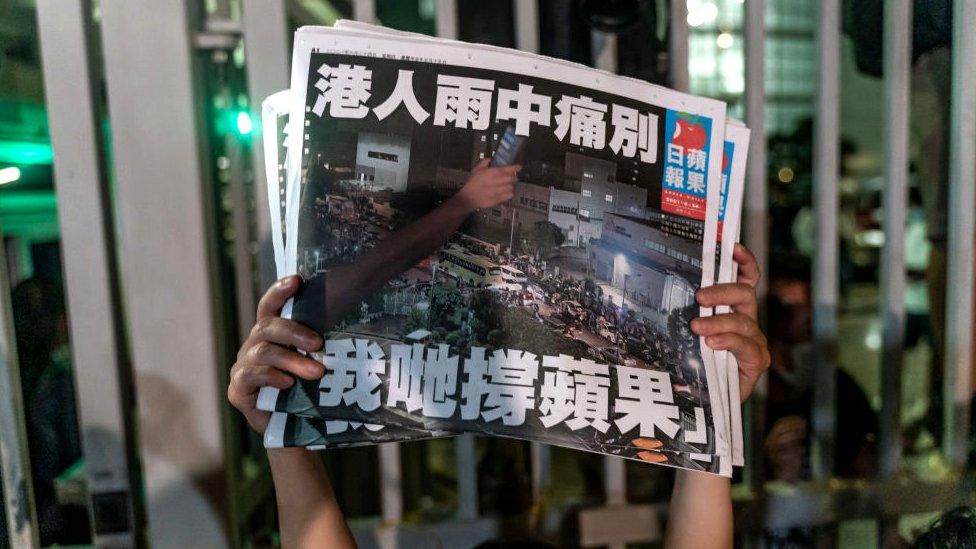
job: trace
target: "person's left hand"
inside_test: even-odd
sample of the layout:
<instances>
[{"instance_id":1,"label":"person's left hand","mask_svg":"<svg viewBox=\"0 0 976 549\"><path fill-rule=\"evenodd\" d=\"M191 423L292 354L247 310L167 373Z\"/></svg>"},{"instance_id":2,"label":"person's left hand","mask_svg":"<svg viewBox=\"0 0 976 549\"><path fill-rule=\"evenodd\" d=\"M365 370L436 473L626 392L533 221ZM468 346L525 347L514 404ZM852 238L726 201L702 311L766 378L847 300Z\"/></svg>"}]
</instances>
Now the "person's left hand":
<instances>
[{"instance_id":1,"label":"person's left hand","mask_svg":"<svg viewBox=\"0 0 976 549\"><path fill-rule=\"evenodd\" d=\"M753 254L741 244L735 244L733 259L738 265L738 282L715 285L700 289L696 295L698 303L703 307L713 308L724 305L730 307L732 312L694 319L690 326L694 333L705 338L705 343L714 350L728 350L734 355L738 363L741 398L743 402L749 397L762 374L769 368L771 362L766 338L758 324L758 304L755 290L760 278L759 267Z\"/></svg>"}]
</instances>

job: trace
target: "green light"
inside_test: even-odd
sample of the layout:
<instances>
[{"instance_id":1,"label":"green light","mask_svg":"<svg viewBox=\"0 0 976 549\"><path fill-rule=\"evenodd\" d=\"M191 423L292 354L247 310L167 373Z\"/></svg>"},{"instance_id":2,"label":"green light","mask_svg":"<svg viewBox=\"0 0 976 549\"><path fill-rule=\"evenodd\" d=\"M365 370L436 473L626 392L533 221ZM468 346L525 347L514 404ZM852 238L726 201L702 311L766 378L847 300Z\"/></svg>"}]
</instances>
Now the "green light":
<instances>
[{"instance_id":1,"label":"green light","mask_svg":"<svg viewBox=\"0 0 976 549\"><path fill-rule=\"evenodd\" d=\"M20 179L21 175L20 169L16 167L8 167L6 168L0 169L0 185L2 185L14 182Z\"/></svg>"},{"instance_id":2,"label":"green light","mask_svg":"<svg viewBox=\"0 0 976 549\"><path fill-rule=\"evenodd\" d=\"M242 135L249 135L252 131L253 127L251 119L248 113L244 111L238 111L236 118L236 125L238 133Z\"/></svg>"},{"instance_id":3,"label":"green light","mask_svg":"<svg viewBox=\"0 0 976 549\"><path fill-rule=\"evenodd\" d=\"M52 147L49 143L41 142L19 141L0 141L0 162L9 164L32 165L51 164L53 157Z\"/></svg>"}]
</instances>

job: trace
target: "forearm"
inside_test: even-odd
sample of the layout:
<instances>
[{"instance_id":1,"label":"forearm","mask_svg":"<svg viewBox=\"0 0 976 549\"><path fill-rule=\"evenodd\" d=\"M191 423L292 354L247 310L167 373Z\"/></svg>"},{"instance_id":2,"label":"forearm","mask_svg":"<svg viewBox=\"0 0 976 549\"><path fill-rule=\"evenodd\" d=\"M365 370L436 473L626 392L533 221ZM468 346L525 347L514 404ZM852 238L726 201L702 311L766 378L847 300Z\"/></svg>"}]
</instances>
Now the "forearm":
<instances>
[{"instance_id":1,"label":"forearm","mask_svg":"<svg viewBox=\"0 0 976 549\"><path fill-rule=\"evenodd\" d=\"M671 500L664 546L670 548L733 547L733 519L731 499L730 479L705 473L678 470Z\"/></svg>"},{"instance_id":2,"label":"forearm","mask_svg":"<svg viewBox=\"0 0 976 549\"><path fill-rule=\"evenodd\" d=\"M375 246L364 253L352 263L329 270L326 286L326 298L327 326L332 325L351 311L365 298L391 279L415 265L447 242L471 213L471 209L460 196L456 195L423 217L380 241Z\"/></svg>"},{"instance_id":3,"label":"forearm","mask_svg":"<svg viewBox=\"0 0 976 549\"><path fill-rule=\"evenodd\" d=\"M320 457L302 448L269 449L268 456L276 493L282 546L286 549L312 547L353 548L355 544L335 497Z\"/></svg>"}]
</instances>

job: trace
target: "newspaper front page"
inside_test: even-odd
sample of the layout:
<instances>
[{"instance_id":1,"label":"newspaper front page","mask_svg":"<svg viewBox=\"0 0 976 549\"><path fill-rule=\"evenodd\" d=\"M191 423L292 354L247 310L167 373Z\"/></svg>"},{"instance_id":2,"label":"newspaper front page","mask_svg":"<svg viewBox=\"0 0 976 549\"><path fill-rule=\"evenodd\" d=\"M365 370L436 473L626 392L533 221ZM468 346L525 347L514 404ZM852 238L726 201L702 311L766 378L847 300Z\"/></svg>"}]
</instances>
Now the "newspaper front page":
<instances>
[{"instance_id":1,"label":"newspaper front page","mask_svg":"<svg viewBox=\"0 0 976 549\"><path fill-rule=\"evenodd\" d=\"M448 432L465 430L544 441L610 453L644 438L678 465L702 468L689 455L719 455L715 416L728 431L728 398L709 358L686 325L698 312L693 291L714 277L718 185L707 185L720 179L724 105L580 68L536 59L528 77L525 60L509 53L438 47L319 29L298 34L293 89L304 90L304 100L292 98L291 150L302 151L287 157L296 169L275 173L276 183L293 176L297 184L276 192L299 197L285 224L285 265L307 280L292 316L328 335L325 378L275 397L270 408L309 418ZM522 167L513 199L470 213L458 229L442 238L409 240L410 248L390 247L406 230L453 203L478 160L492 158L504 140L521 140L516 160ZM369 295L356 295L333 275L359 282L377 274L367 256L385 242L386 263L408 262L385 280L371 282Z\"/></svg>"}]
</instances>

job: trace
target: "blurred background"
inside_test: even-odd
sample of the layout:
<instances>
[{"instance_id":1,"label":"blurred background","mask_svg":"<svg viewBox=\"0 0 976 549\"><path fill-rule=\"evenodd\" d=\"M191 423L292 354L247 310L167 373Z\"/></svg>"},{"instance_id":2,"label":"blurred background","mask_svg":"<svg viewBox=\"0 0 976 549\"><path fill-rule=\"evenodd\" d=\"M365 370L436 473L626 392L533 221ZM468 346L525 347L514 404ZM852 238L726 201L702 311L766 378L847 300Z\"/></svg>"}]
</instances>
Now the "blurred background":
<instances>
[{"instance_id":1,"label":"blurred background","mask_svg":"<svg viewBox=\"0 0 976 549\"><path fill-rule=\"evenodd\" d=\"M976 1L950 0L581 0L185 0L3 0L0 4L0 222L7 289L0 346L0 441L6 521L0 521L0 547L61 545L266 547L277 544L274 499L261 441L225 401L226 375L240 342L253 323L255 302L272 277L259 102L288 83L291 32L352 17L398 29L538 52L722 100L753 129L743 240L758 254L766 272L760 298L774 365L745 409L748 465L735 475L736 542L747 547L888 546L898 538L909 540L944 510L973 502L969 425L972 371L976 48L961 29L976 29ZM401 444L391 454L372 447L322 452L338 496L363 546L471 546L486 540L544 540L559 546L658 546L674 475L669 469L627 462L619 479L602 457L553 447L543 453L520 441L476 438L473 456L444 439Z\"/></svg>"}]
</instances>

